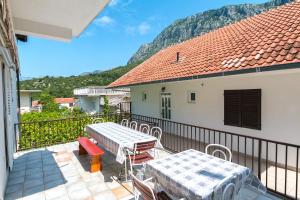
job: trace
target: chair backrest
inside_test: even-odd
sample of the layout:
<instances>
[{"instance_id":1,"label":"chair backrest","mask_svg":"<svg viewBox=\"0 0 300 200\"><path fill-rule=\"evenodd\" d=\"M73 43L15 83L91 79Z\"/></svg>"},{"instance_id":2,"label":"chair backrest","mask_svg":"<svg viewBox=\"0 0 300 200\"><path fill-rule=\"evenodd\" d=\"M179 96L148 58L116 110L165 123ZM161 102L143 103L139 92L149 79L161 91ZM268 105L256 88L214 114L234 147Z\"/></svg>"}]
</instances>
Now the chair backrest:
<instances>
[{"instance_id":1,"label":"chair backrest","mask_svg":"<svg viewBox=\"0 0 300 200\"><path fill-rule=\"evenodd\" d=\"M150 132L150 136L151 135L157 138L159 142L161 140L162 134L162 129L159 127L152 127Z\"/></svg>"},{"instance_id":2,"label":"chair backrest","mask_svg":"<svg viewBox=\"0 0 300 200\"><path fill-rule=\"evenodd\" d=\"M149 134L150 132L150 126L147 124L140 124L140 128L139 131L144 133Z\"/></svg>"},{"instance_id":3,"label":"chair backrest","mask_svg":"<svg viewBox=\"0 0 300 200\"><path fill-rule=\"evenodd\" d=\"M231 183L229 184L225 187L225 188L223 192L222 199L223 200L234 200L235 194L235 184Z\"/></svg>"},{"instance_id":4,"label":"chair backrest","mask_svg":"<svg viewBox=\"0 0 300 200\"><path fill-rule=\"evenodd\" d=\"M232 154L230 150L230 149L225 146L218 144L210 144L206 146L205 151L206 154L209 154L209 149L213 148L213 150L211 154L211 155L215 156L216 153L219 153L223 155L225 160L230 161L232 160ZM227 155L228 154L229 156L227 160ZM226 154L226 152L228 153Z\"/></svg>"},{"instance_id":5,"label":"chair backrest","mask_svg":"<svg viewBox=\"0 0 300 200\"><path fill-rule=\"evenodd\" d=\"M130 176L132 177L132 182L134 190L138 190L141 195L144 198L142 199L149 200L156 200L156 198L154 192L150 186L149 186L145 183L141 181L136 177L134 176L132 172L130 172Z\"/></svg>"},{"instance_id":6,"label":"chair backrest","mask_svg":"<svg viewBox=\"0 0 300 200\"><path fill-rule=\"evenodd\" d=\"M129 127L135 130L137 130L138 126L137 122L135 121L131 121Z\"/></svg>"},{"instance_id":7,"label":"chair backrest","mask_svg":"<svg viewBox=\"0 0 300 200\"><path fill-rule=\"evenodd\" d=\"M104 121L104 119L102 118L96 118L92 120L93 125L94 124L97 123L103 123Z\"/></svg>"},{"instance_id":8,"label":"chair backrest","mask_svg":"<svg viewBox=\"0 0 300 200\"><path fill-rule=\"evenodd\" d=\"M147 141L149 142L144 142L136 143L134 146L134 152L148 151L149 150L153 149L155 147L156 141Z\"/></svg>"},{"instance_id":9,"label":"chair backrest","mask_svg":"<svg viewBox=\"0 0 300 200\"><path fill-rule=\"evenodd\" d=\"M128 119L122 119L121 124L123 126L124 126L128 127L129 123Z\"/></svg>"},{"instance_id":10,"label":"chair backrest","mask_svg":"<svg viewBox=\"0 0 300 200\"><path fill-rule=\"evenodd\" d=\"M214 188L214 192L217 198L217 199L226 200L234 200L236 196L236 184L237 186L239 179L238 181L238 176L236 173L224 179ZM224 185L225 183L226 187L224 189Z\"/></svg>"}]
</instances>

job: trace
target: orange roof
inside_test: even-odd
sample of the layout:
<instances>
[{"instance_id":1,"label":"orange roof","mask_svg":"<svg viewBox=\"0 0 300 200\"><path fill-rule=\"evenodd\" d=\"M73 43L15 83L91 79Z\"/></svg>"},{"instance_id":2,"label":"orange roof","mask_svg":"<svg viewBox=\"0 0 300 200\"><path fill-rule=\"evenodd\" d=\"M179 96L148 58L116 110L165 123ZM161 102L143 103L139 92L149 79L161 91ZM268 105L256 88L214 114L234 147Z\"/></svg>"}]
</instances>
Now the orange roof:
<instances>
[{"instance_id":1,"label":"orange roof","mask_svg":"<svg viewBox=\"0 0 300 200\"><path fill-rule=\"evenodd\" d=\"M42 105L38 102L40 101L35 100L33 102L32 100L32 105L33 107L37 106L41 106Z\"/></svg>"},{"instance_id":2,"label":"orange roof","mask_svg":"<svg viewBox=\"0 0 300 200\"><path fill-rule=\"evenodd\" d=\"M75 99L73 98L55 98L54 101L59 104L68 103L74 103L75 101Z\"/></svg>"},{"instance_id":3,"label":"orange roof","mask_svg":"<svg viewBox=\"0 0 300 200\"><path fill-rule=\"evenodd\" d=\"M172 46L160 51L138 66L108 86L109 87L115 87L175 80L182 78L197 78L216 75L239 70L252 69L259 68L264 69L271 66L287 64L300 62L300 2L290 3L230 25ZM178 62L176 60L177 52L179 52L180 58Z\"/></svg>"}]
</instances>

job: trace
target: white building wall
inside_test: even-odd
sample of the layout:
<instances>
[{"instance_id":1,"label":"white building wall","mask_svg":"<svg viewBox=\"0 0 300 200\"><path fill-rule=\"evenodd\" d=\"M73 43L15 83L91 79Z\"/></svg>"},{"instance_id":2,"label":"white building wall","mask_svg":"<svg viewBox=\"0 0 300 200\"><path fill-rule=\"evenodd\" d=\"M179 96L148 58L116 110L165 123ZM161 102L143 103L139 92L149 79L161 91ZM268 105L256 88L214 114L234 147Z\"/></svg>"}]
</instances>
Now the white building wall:
<instances>
[{"instance_id":1,"label":"white building wall","mask_svg":"<svg viewBox=\"0 0 300 200\"><path fill-rule=\"evenodd\" d=\"M20 96L20 105L21 113L28 112L30 112L31 105L32 101L31 103L31 97L30 93L21 93Z\"/></svg>"},{"instance_id":2,"label":"white building wall","mask_svg":"<svg viewBox=\"0 0 300 200\"><path fill-rule=\"evenodd\" d=\"M0 158L0 199L3 199L8 173L9 168L11 168L13 164L13 154L16 148L15 139L14 124L18 122L17 101L16 78L16 73L13 69L9 69L8 65L5 65L4 75L5 89L5 95L4 93L2 76L3 78L3 72L4 71L0 70L0 92L1 96L0 101L0 153L1 151ZM8 169L6 166L6 159L5 146L7 146L8 156ZM6 130L7 138L7 142L5 139L5 125L6 126ZM3 101L3 95L7 96L6 97L5 101ZM6 113L4 113L4 107L6 107ZM1 66L2 68L2 63L0 60ZM6 124L4 123L6 118Z\"/></svg>"},{"instance_id":3,"label":"white building wall","mask_svg":"<svg viewBox=\"0 0 300 200\"><path fill-rule=\"evenodd\" d=\"M82 110L82 111L93 114L96 113L102 112L102 110L100 110L100 97L94 97L84 96L80 96L78 101L78 105Z\"/></svg>"},{"instance_id":4,"label":"white building wall","mask_svg":"<svg viewBox=\"0 0 300 200\"><path fill-rule=\"evenodd\" d=\"M132 109L131 113L160 118L160 98L161 88L165 87L167 93L171 93L171 99L172 121L182 122L208 128L261 138L300 145L300 70L287 70L279 72L267 72L255 74L240 75L193 80L159 84L155 84L131 87ZM224 125L224 90L233 90L236 89L262 89L262 130L255 130ZM187 98L188 91L192 91L196 93L196 103L188 103ZM295 163L295 149L289 149L289 163ZM280 161L284 163L284 154L285 150L283 146L279 146ZM142 93L147 93L147 100L142 102ZM274 151L269 153L269 157L275 160ZM248 151L251 150L248 144ZM262 155L265 156L265 150Z\"/></svg>"}]
</instances>

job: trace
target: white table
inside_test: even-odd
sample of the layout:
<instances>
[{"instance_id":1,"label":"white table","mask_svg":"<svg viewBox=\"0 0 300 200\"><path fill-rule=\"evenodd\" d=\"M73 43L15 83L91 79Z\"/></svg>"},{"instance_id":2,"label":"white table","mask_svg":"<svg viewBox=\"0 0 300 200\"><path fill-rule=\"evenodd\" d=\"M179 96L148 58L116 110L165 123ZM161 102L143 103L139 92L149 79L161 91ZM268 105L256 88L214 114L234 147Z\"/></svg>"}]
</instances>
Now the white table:
<instances>
[{"instance_id":1,"label":"white table","mask_svg":"<svg viewBox=\"0 0 300 200\"><path fill-rule=\"evenodd\" d=\"M166 192L177 198L182 198L194 200L203 200L220 199L226 186L230 183L234 183L236 186L238 192L243 185L249 180L250 184L255 182L259 186L261 186L262 192L265 188L256 177L252 175L250 169L198 151L191 149L166 157L166 158L150 161L146 163L146 176L156 178L157 182L161 185Z\"/></svg>"},{"instance_id":2,"label":"white table","mask_svg":"<svg viewBox=\"0 0 300 200\"><path fill-rule=\"evenodd\" d=\"M156 148L162 148L160 141L157 141L157 138L153 136L135 130L112 122L107 122L105 123L101 123L93 124L86 126L86 132L94 139L105 148L116 156L116 161L122 164L126 158L124 151L125 148L133 149L136 143L152 141L156 141Z\"/></svg>"}]
</instances>

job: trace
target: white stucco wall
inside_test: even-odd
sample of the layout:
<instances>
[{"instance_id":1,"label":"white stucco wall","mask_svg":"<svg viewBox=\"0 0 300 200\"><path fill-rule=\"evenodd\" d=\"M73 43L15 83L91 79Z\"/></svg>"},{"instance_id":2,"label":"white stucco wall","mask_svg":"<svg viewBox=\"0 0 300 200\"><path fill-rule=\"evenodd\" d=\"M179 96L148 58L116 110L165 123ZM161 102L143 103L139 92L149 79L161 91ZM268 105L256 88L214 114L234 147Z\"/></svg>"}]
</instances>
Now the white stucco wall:
<instances>
[{"instance_id":1,"label":"white stucco wall","mask_svg":"<svg viewBox=\"0 0 300 200\"><path fill-rule=\"evenodd\" d=\"M245 135L294 144L300 145L300 70L284 70L286 71L267 72L256 74L249 74L193 80L159 84L155 84L131 87L132 109L131 113L160 118L160 100L161 88L165 87L167 93L171 93L171 99L172 121L181 122L196 125L203 127ZM233 90L236 89L262 89L262 130L255 130L224 125L224 90ZM196 103L188 103L187 98L188 91L192 91L196 93ZM289 160L295 160L295 149L289 149ZM285 151L281 151L283 147L279 147L279 152L282 162ZM147 93L147 100L142 102L142 94ZM273 152L269 152L274 159Z\"/></svg>"},{"instance_id":2,"label":"white stucco wall","mask_svg":"<svg viewBox=\"0 0 300 200\"><path fill-rule=\"evenodd\" d=\"M92 114L101 112L103 110L100 110L100 97L93 97L85 96L81 96L78 98L78 102L77 105L85 112L90 113Z\"/></svg>"},{"instance_id":3,"label":"white stucco wall","mask_svg":"<svg viewBox=\"0 0 300 200\"><path fill-rule=\"evenodd\" d=\"M22 92L20 94L20 108L22 113L26 112L30 112L31 104L31 97L30 93L26 93Z\"/></svg>"},{"instance_id":4,"label":"white stucco wall","mask_svg":"<svg viewBox=\"0 0 300 200\"><path fill-rule=\"evenodd\" d=\"M0 199L2 199L4 195L7 177L8 175L8 170L6 167L6 161L5 146L7 146L8 156L8 164L11 169L13 162L13 154L15 151L16 144L15 143L15 139L14 124L18 122L17 107L17 102L16 79L16 72L8 67L5 67L5 80L6 98L4 102L3 99L4 91L3 89L2 70L0 70L0 95L1 93L0 102L0 159ZM5 144L5 139L4 130L5 125L7 132L7 143ZM6 105L6 109L7 113L4 113L4 105ZM4 116L6 120L6 125L5 123ZM1 58L0 61L1 64Z\"/></svg>"},{"instance_id":5,"label":"white stucco wall","mask_svg":"<svg viewBox=\"0 0 300 200\"><path fill-rule=\"evenodd\" d=\"M132 113L160 118L160 92L163 85L166 89L166 92L171 93L172 108L172 121L188 123L205 127L243 134L251 136L259 137L292 143L300 145L300 71L290 71L291 73L268 73L256 75L242 75L196 80L151 85L137 86L131 88L132 102ZM224 98L223 96L224 90L232 90L234 89L262 89L262 130L254 130L229 126L225 126L223 122L224 116ZM196 92L196 103L187 103L187 91L192 91ZM142 102L142 93L147 92L147 100Z\"/></svg>"}]
</instances>

